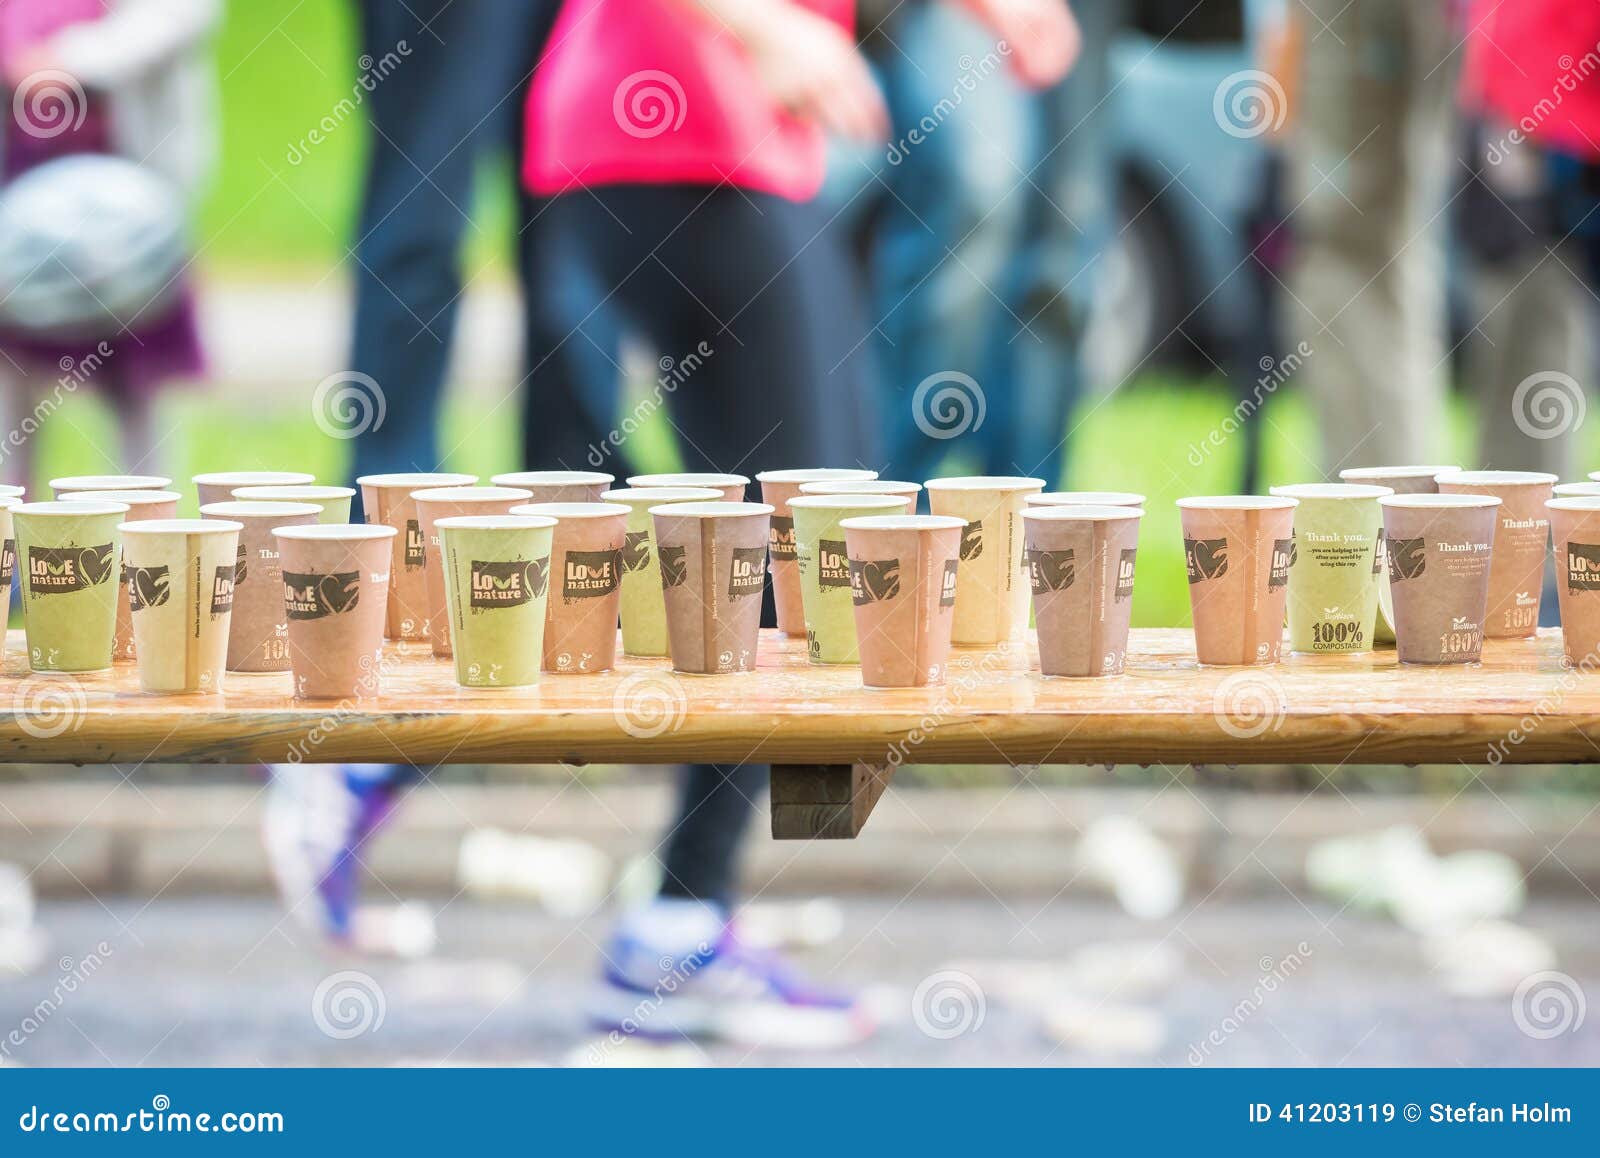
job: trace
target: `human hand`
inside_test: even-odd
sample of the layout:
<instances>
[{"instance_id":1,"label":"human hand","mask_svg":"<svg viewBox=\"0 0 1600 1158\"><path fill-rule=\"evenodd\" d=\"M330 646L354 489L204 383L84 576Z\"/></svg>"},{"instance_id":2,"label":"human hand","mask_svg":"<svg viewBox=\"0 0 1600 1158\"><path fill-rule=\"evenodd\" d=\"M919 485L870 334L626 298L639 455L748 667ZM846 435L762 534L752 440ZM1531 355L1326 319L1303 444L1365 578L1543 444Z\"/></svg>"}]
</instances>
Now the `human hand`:
<instances>
[{"instance_id":1,"label":"human hand","mask_svg":"<svg viewBox=\"0 0 1600 1158\"><path fill-rule=\"evenodd\" d=\"M881 92L856 44L837 24L793 3L783 2L760 7L762 18L749 21L741 32L762 84L784 105L798 115L812 119L833 133L855 140L871 142L887 139L890 118Z\"/></svg>"},{"instance_id":2,"label":"human hand","mask_svg":"<svg viewBox=\"0 0 1600 1158\"><path fill-rule=\"evenodd\" d=\"M962 0L968 9L994 32L1007 47L1013 70L1025 84L1038 89L1054 85L1065 77L1076 61L1081 49L1081 30L1066 0Z\"/></svg>"}]
</instances>

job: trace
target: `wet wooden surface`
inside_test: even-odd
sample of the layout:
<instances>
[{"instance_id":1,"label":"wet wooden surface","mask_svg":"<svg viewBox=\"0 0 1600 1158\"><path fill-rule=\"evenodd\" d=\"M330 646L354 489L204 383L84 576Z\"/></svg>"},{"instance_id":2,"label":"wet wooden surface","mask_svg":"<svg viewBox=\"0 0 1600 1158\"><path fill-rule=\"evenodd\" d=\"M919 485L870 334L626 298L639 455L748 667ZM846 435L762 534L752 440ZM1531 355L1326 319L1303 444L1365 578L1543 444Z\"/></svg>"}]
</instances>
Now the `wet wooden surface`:
<instances>
[{"instance_id":1,"label":"wet wooden surface","mask_svg":"<svg viewBox=\"0 0 1600 1158\"><path fill-rule=\"evenodd\" d=\"M1044 680L1033 669L1032 647L956 653L944 689L863 690L855 667L811 667L802 641L763 634L759 672L742 676L674 676L665 660L623 660L619 671L600 675L547 677L536 689L482 692L456 688L449 666L419 645L391 645L381 698L352 704L294 701L288 675L230 675L222 695L163 697L140 694L133 665L83 677L28 676L19 631L9 636L0 701L0 759L15 762L103 763L328 760L488 763L748 761L828 765L858 763L1192 763L1586 762L1600 759L1600 677L1564 669L1558 632L1529 641L1491 641L1479 668L1399 668L1392 650L1351 657L1295 657L1272 669L1199 669L1185 630L1135 631L1126 676L1095 680Z\"/></svg>"}]
</instances>

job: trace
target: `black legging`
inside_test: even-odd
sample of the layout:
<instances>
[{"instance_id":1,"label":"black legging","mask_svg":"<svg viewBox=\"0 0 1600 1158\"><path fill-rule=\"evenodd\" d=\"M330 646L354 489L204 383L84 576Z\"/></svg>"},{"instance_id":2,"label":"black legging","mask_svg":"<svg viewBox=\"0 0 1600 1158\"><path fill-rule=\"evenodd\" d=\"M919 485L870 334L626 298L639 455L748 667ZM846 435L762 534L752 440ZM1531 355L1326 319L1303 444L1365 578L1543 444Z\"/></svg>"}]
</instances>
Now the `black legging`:
<instances>
[{"instance_id":1,"label":"black legging","mask_svg":"<svg viewBox=\"0 0 1600 1158\"><path fill-rule=\"evenodd\" d=\"M621 186L563 195L544 207L535 229L565 239L562 267L537 280L525 444L528 465L563 463L607 470L621 478L636 471L623 419L603 417L614 404L616 383L579 383L570 372L574 342L590 348L615 341L613 317L646 342L673 386L660 392L686 469L753 475L758 469L872 465L880 461L866 366L866 333L856 308L856 290L836 239L814 207L724 186ZM662 894L731 903L739 843L767 778L764 764L686 768L678 816L666 842ZM576 285L599 297L586 310ZM548 293L558 309L537 308Z\"/></svg>"}]
</instances>

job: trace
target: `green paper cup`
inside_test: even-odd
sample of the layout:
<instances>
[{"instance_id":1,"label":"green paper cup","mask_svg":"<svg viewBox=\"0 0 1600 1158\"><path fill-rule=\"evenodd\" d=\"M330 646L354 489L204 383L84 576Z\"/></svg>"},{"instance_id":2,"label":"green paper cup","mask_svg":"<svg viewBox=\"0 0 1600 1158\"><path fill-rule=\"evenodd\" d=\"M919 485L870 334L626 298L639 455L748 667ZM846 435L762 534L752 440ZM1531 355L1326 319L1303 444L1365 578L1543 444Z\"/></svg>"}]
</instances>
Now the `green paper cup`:
<instances>
[{"instance_id":1,"label":"green paper cup","mask_svg":"<svg viewBox=\"0 0 1600 1158\"><path fill-rule=\"evenodd\" d=\"M162 519L124 522L120 528L124 541L127 581L141 688L146 692L164 694L221 692L228 650L241 522L215 519Z\"/></svg>"},{"instance_id":2,"label":"green paper cup","mask_svg":"<svg viewBox=\"0 0 1600 1158\"><path fill-rule=\"evenodd\" d=\"M349 522L355 490L351 487L309 484L305 485L266 485L238 487L231 494L236 501L310 504L318 507L321 512L317 522L325 524L345 524Z\"/></svg>"},{"instance_id":3,"label":"green paper cup","mask_svg":"<svg viewBox=\"0 0 1600 1158\"><path fill-rule=\"evenodd\" d=\"M485 688L521 687L537 683L541 672L555 517L513 515L462 515L439 518L433 523L439 537L456 680L462 687Z\"/></svg>"},{"instance_id":4,"label":"green paper cup","mask_svg":"<svg viewBox=\"0 0 1600 1158\"><path fill-rule=\"evenodd\" d=\"M236 489L253 486L288 485L306 485L316 482L314 475L302 472L276 471L227 471L199 474L190 479L196 488L199 504L204 505L229 501L235 497L233 493Z\"/></svg>"},{"instance_id":5,"label":"green paper cup","mask_svg":"<svg viewBox=\"0 0 1600 1158\"><path fill-rule=\"evenodd\" d=\"M606 491L601 496L602 501L624 504L630 508L624 545L621 602L621 629L624 654L633 657L666 657L669 653L664 594L662 589L659 562L654 546L654 524L649 507L684 502L721 501L723 491L709 488L675 487L652 488L629 488Z\"/></svg>"},{"instance_id":6,"label":"green paper cup","mask_svg":"<svg viewBox=\"0 0 1600 1158\"><path fill-rule=\"evenodd\" d=\"M1293 652L1318 654L1363 652L1372 650L1378 598L1378 582L1387 562L1381 545L1382 513L1378 500L1395 492L1387 486L1344 484L1307 484L1271 488L1274 496L1298 499L1294 520L1295 553L1289 569L1288 610L1290 645Z\"/></svg>"},{"instance_id":7,"label":"green paper cup","mask_svg":"<svg viewBox=\"0 0 1600 1158\"><path fill-rule=\"evenodd\" d=\"M846 538L841 522L845 518L873 515L908 514L914 499L911 495L802 495L788 501L793 522L798 572L810 661L817 664L854 664L860 662Z\"/></svg>"},{"instance_id":8,"label":"green paper cup","mask_svg":"<svg viewBox=\"0 0 1600 1158\"><path fill-rule=\"evenodd\" d=\"M163 490L171 486L172 480L166 477L135 475L92 475L88 476L70 476L50 480L50 485L58 500L76 499L80 493L113 490Z\"/></svg>"},{"instance_id":9,"label":"green paper cup","mask_svg":"<svg viewBox=\"0 0 1600 1158\"><path fill-rule=\"evenodd\" d=\"M125 504L109 502L59 501L21 504L11 509L21 579L24 622L31 669L40 672L88 672L104 670L112 664L122 545L118 528L130 508Z\"/></svg>"},{"instance_id":10,"label":"green paper cup","mask_svg":"<svg viewBox=\"0 0 1600 1158\"><path fill-rule=\"evenodd\" d=\"M130 508L124 522L174 519L177 515L177 506L182 497L178 492L157 490L121 490L73 493L73 500L124 503ZM117 662L136 660L136 646L131 614L126 559L121 567L113 659Z\"/></svg>"}]
</instances>

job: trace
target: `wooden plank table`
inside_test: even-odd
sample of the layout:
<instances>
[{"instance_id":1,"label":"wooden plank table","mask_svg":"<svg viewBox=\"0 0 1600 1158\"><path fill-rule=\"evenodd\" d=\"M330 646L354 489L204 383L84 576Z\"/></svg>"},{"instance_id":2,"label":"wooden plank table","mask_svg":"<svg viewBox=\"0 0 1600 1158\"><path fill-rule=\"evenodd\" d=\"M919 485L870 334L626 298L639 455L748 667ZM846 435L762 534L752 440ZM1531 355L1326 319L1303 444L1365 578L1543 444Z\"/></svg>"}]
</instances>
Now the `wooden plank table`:
<instances>
[{"instance_id":1,"label":"wooden plank table","mask_svg":"<svg viewBox=\"0 0 1600 1158\"><path fill-rule=\"evenodd\" d=\"M1600 675L1565 668L1558 631L1546 630L1533 640L1488 643L1481 667L1400 669L1391 650L1350 657L1293 657L1270 669L1200 669L1187 630L1135 630L1123 678L1045 681L1037 674L1032 641L998 651L957 651L943 689L865 690L856 668L811 666L803 642L764 632L756 674L713 677L674 675L665 660L623 660L615 673L549 677L535 689L472 691L455 687L449 663L432 658L425 645L389 645L381 696L360 703L296 702L287 675L231 675L220 695L167 697L141 694L132 664L82 678L28 674L20 631L9 635L3 676L11 691L0 703L0 750L8 762L65 763L355 761L437 763L773 763L773 834L783 837L855 836L896 767L904 763L1443 763L1555 763L1600 760Z\"/></svg>"}]
</instances>

